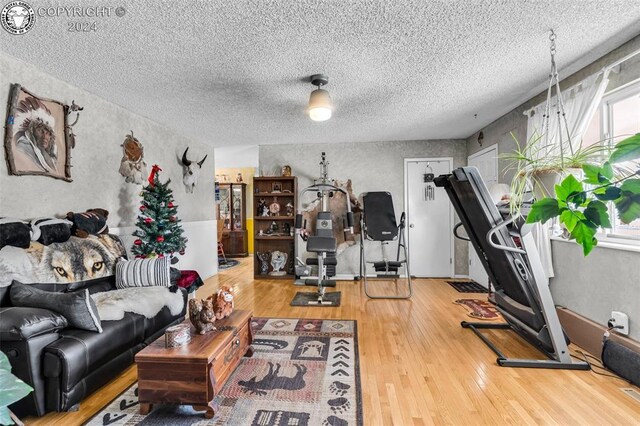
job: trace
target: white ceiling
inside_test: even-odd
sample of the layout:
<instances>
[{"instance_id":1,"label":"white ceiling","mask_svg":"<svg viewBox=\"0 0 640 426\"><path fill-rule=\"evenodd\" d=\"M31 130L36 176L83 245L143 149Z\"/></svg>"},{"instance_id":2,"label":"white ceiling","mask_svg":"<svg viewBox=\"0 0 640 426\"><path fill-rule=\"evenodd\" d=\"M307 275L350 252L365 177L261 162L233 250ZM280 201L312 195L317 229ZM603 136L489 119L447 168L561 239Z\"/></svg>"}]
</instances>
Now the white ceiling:
<instances>
[{"instance_id":1,"label":"white ceiling","mask_svg":"<svg viewBox=\"0 0 640 426\"><path fill-rule=\"evenodd\" d=\"M640 33L640 0L491 1L309 0L239 0L183 2L143 0L114 2L126 8L125 17L96 18L97 32L81 34L67 32L68 22L88 20L62 17L37 17L35 27L26 35L14 36L0 30L0 49L49 73L130 110L167 125L183 135L217 146L287 143L324 143L466 137L539 92L549 70L548 28L557 30L558 58L562 76L570 74ZM305 115L306 102L313 86L304 79L319 71L330 75L329 89L335 104L334 118L321 124L310 121ZM82 5L103 3L82 1Z\"/></svg>"}]
</instances>

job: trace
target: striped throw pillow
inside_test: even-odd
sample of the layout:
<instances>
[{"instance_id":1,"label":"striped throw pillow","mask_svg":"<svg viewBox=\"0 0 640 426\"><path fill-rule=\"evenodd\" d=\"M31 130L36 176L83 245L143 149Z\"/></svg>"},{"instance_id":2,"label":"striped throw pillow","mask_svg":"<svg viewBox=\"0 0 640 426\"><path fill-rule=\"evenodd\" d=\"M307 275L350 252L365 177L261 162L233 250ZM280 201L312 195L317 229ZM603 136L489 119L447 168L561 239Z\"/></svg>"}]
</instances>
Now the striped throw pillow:
<instances>
[{"instance_id":1,"label":"striped throw pillow","mask_svg":"<svg viewBox=\"0 0 640 426\"><path fill-rule=\"evenodd\" d=\"M161 258L128 260L121 260L116 265L116 287L120 289L131 287L160 286L170 286L170 260L166 257Z\"/></svg>"}]
</instances>

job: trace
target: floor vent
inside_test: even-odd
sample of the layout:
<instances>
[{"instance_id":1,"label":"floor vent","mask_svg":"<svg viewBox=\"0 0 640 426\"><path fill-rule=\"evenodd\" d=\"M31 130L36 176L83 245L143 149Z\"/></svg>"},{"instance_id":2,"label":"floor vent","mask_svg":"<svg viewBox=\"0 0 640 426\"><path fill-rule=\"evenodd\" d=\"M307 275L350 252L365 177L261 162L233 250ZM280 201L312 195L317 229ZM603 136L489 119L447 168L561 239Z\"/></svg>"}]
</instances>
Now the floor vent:
<instances>
[{"instance_id":1,"label":"floor vent","mask_svg":"<svg viewBox=\"0 0 640 426\"><path fill-rule=\"evenodd\" d=\"M624 393L633 398L637 401L640 402L640 393L639 391L633 388L620 388Z\"/></svg>"}]
</instances>

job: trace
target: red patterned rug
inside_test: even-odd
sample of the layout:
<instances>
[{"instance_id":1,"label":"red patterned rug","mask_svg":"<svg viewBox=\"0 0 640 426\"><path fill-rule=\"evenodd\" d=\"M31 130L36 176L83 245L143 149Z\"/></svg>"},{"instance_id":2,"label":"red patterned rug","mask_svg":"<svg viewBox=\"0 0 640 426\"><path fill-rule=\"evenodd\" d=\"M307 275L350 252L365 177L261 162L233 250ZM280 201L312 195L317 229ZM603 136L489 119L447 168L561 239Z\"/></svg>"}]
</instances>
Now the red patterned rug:
<instances>
[{"instance_id":1,"label":"red patterned rug","mask_svg":"<svg viewBox=\"0 0 640 426\"><path fill-rule=\"evenodd\" d=\"M253 358L243 358L239 366L216 397L220 408L213 419L209 420L190 406L158 405L147 415L140 415L137 393L137 384L133 385L87 423L92 426L101 425L166 425L203 426L214 425L271 426L291 425L304 426L344 426L349 425L362 426L362 404L356 320L293 319L253 318L252 323L254 333Z\"/></svg>"},{"instance_id":2,"label":"red patterned rug","mask_svg":"<svg viewBox=\"0 0 640 426\"><path fill-rule=\"evenodd\" d=\"M468 311L468 315L473 318L483 320L492 320L497 319L502 317L494 305L485 300L473 299L458 299L453 302L464 307Z\"/></svg>"}]
</instances>

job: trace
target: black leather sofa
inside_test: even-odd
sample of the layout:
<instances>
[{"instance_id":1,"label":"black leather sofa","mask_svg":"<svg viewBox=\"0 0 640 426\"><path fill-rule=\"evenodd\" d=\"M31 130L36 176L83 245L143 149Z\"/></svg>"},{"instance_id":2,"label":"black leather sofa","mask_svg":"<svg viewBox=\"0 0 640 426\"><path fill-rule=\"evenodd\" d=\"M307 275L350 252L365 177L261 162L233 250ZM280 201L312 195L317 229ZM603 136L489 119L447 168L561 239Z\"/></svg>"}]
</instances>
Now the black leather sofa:
<instances>
[{"instance_id":1,"label":"black leather sofa","mask_svg":"<svg viewBox=\"0 0 640 426\"><path fill-rule=\"evenodd\" d=\"M0 350L8 356L12 366L12 373L33 387L34 392L9 407L19 416L32 415L40 416L50 411L67 411L74 408L81 400L101 387L133 363L135 354L164 333L165 328L183 321L186 311L187 291L180 289L185 301L183 311L177 316L172 315L166 306L154 317L149 319L137 314L127 313L121 321L102 321L103 333L98 333L69 327L65 318L50 310L12 306L9 295L10 287L0 287ZM115 276L109 276L87 287L91 293L115 289Z\"/></svg>"}]
</instances>

